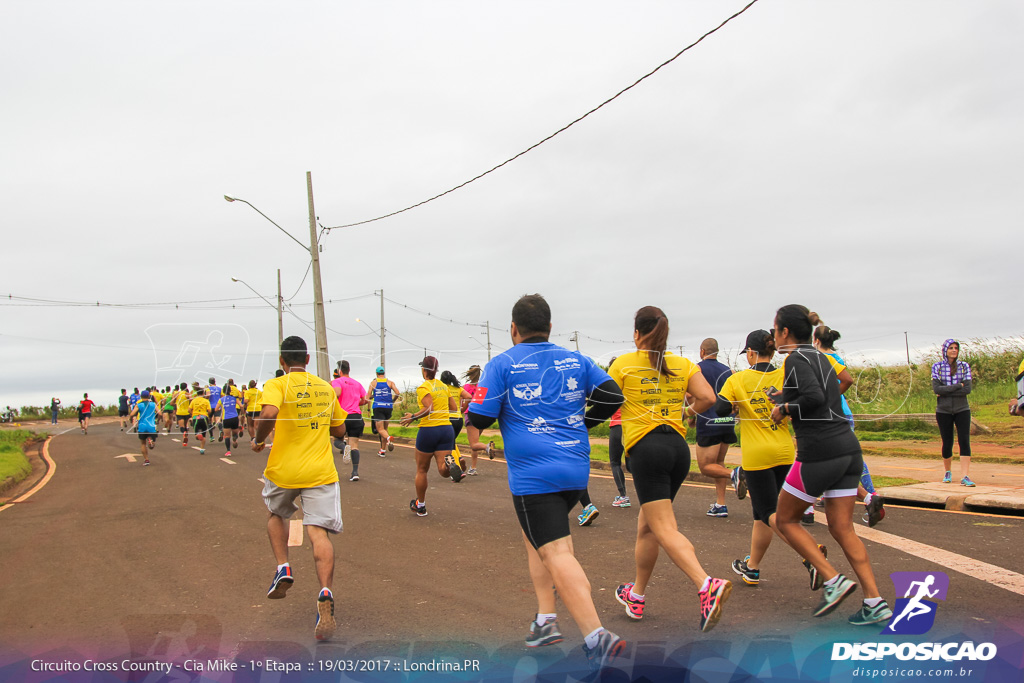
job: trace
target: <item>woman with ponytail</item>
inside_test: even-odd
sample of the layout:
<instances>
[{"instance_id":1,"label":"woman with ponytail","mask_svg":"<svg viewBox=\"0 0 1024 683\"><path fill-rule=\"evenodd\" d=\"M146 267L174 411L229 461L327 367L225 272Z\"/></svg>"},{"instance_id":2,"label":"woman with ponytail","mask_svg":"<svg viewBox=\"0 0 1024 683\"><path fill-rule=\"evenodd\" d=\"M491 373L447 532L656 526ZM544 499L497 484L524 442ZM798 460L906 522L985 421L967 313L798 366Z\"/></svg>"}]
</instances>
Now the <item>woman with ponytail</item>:
<instances>
[{"instance_id":1,"label":"woman with ponytail","mask_svg":"<svg viewBox=\"0 0 1024 683\"><path fill-rule=\"evenodd\" d=\"M775 405L771 414L772 421L780 425L787 416L791 419L797 442L796 459L786 478L777 506L776 525L782 536L804 559L810 575L812 591L823 587L822 599L813 616L823 616L833 611L858 585L841 574L826 560L825 547L818 545L800 523L805 508L822 495L825 500L825 512L830 533L839 544L861 583L865 597L860 610L848 619L852 625L866 625L883 622L892 617L892 611L880 596L865 546L853 529L852 517L858 482L863 468L861 448L842 412L837 371L828 358L811 345L813 329L821 320L802 305L792 304L778 309L774 322L774 337L777 350L786 355L783 367L784 382L782 391L772 393L769 397Z\"/></svg>"},{"instance_id":2,"label":"woman with ponytail","mask_svg":"<svg viewBox=\"0 0 1024 683\"><path fill-rule=\"evenodd\" d=\"M672 503L689 470L690 454L685 438L687 416L705 411L715 403L715 394L697 366L689 360L667 352L668 321L661 309L648 305L637 312L634 323L635 352L620 355L609 369L610 376L622 389L625 399L621 417L624 448L640 506L635 547L636 571L634 582L618 585L615 598L625 606L627 614L634 619L642 619L645 605L645 593L661 548L698 588L701 631L710 631L719 620L723 606L733 587L730 581L710 577L701 567L691 543L678 529ZM693 404L684 403L687 393L693 397Z\"/></svg>"}]
</instances>

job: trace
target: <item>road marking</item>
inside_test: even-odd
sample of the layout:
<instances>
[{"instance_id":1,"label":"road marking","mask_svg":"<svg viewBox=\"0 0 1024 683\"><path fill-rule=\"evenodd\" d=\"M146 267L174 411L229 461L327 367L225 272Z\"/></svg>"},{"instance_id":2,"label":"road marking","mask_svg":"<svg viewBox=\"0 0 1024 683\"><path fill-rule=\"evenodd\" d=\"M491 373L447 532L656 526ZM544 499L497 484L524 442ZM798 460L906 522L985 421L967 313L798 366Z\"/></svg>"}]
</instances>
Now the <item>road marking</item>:
<instances>
[{"instance_id":1,"label":"road marking","mask_svg":"<svg viewBox=\"0 0 1024 683\"><path fill-rule=\"evenodd\" d=\"M233 465L237 464L237 463L231 460L226 457L221 457L220 460L228 464Z\"/></svg>"},{"instance_id":2,"label":"road marking","mask_svg":"<svg viewBox=\"0 0 1024 683\"><path fill-rule=\"evenodd\" d=\"M289 529L288 546L293 546L295 547L302 546L303 542L303 526L302 521L294 519L290 521Z\"/></svg>"},{"instance_id":3,"label":"road marking","mask_svg":"<svg viewBox=\"0 0 1024 683\"><path fill-rule=\"evenodd\" d=\"M136 454L126 453L128 454L124 454L117 456L115 456L114 459L124 458L128 460L128 462L133 463L135 462L138 455Z\"/></svg>"},{"instance_id":4,"label":"road marking","mask_svg":"<svg viewBox=\"0 0 1024 683\"><path fill-rule=\"evenodd\" d=\"M0 511L2 511L24 501L41 489L48 483L55 473L56 469L56 463L50 456L48 450L48 446L50 442L54 437L50 436L45 441L42 448L42 455L48 466L48 470L40 482L27 492L12 502L0 507Z\"/></svg>"},{"instance_id":5,"label":"road marking","mask_svg":"<svg viewBox=\"0 0 1024 683\"><path fill-rule=\"evenodd\" d=\"M906 553L946 567L952 570L1020 595L1024 595L1024 575L987 563L875 529L855 525L857 533L860 537L889 546ZM816 513L816 517L820 515L824 517L823 513Z\"/></svg>"}]
</instances>

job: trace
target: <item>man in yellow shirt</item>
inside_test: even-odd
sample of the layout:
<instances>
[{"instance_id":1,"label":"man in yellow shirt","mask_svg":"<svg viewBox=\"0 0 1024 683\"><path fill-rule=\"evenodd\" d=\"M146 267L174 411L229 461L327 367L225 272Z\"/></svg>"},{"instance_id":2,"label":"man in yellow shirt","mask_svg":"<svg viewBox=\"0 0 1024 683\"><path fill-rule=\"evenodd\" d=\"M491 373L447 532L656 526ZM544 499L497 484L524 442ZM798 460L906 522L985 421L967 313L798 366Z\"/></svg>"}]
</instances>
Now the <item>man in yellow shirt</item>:
<instances>
[{"instance_id":1,"label":"man in yellow shirt","mask_svg":"<svg viewBox=\"0 0 1024 683\"><path fill-rule=\"evenodd\" d=\"M301 499L304 525L312 545L317 576L322 587L317 600L317 619L314 634L319 641L330 638L335 630L334 603L332 591L335 557L333 546L328 534L342 532L340 492L330 437L341 438L346 433L344 413L330 384L305 370L310 358L305 341L292 335L283 341L279 361L284 374L266 382L262 394L262 408L257 419L253 450L260 453L265 447L267 438L276 428L276 435L264 474L263 498L269 511L268 535L278 566L268 593L270 599L284 598L294 580L288 560L288 520L298 508L295 501Z\"/></svg>"},{"instance_id":2,"label":"man in yellow shirt","mask_svg":"<svg viewBox=\"0 0 1024 683\"><path fill-rule=\"evenodd\" d=\"M202 388L195 388L195 397L190 401L188 409L193 430L200 444L200 454L205 454L205 445L207 434L210 430L210 417L212 410L208 399L204 397L205 390Z\"/></svg>"}]
</instances>

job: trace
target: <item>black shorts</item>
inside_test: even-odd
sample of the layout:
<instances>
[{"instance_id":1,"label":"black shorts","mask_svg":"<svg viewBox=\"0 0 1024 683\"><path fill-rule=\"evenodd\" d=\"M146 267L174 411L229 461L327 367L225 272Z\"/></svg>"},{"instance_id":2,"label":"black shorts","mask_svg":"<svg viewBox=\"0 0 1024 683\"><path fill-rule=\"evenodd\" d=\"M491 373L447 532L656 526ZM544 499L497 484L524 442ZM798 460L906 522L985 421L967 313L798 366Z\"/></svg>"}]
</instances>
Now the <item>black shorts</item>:
<instances>
[{"instance_id":1,"label":"black shorts","mask_svg":"<svg viewBox=\"0 0 1024 683\"><path fill-rule=\"evenodd\" d=\"M345 422L346 432L348 437L358 438L363 435L365 424L361 413L352 413L347 416Z\"/></svg>"},{"instance_id":2,"label":"black shorts","mask_svg":"<svg viewBox=\"0 0 1024 683\"><path fill-rule=\"evenodd\" d=\"M702 434L698 434L696 438L696 445L700 447L709 447L716 446L723 443L729 444L733 444L737 443L737 438L734 430L730 430L729 432L709 435Z\"/></svg>"},{"instance_id":3,"label":"black shorts","mask_svg":"<svg viewBox=\"0 0 1024 683\"><path fill-rule=\"evenodd\" d=\"M185 421L187 425L190 416L187 414L177 414L176 412L176 419L179 421Z\"/></svg>"},{"instance_id":4,"label":"black shorts","mask_svg":"<svg viewBox=\"0 0 1024 683\"><path fill-rule=\"evenodd\" d=\"M393 408L374 407L372 410L372 420L377 421L390 421L393 413Z\"/></svg>"},{"instance_id":5,"label":"black shorts","mask_svg":"<svg viewBox=\"0 0 1024 683\"><path fill-rule=\"evenodd\" d=\"M251 421L255 421L259 417L260 413L260 411L249 411L246 413Z\"/></svg>"},{"instance_id":6,"label":"black shorts","mask_svg":"<svg viewBox=\"0 0 1024 683\"><path fill-rule=\"evenodd\" d=\"M175 408L166 408L161 411L165 414L172 414L172 415L176 412Z\"/></svg>"},{"instance_id":7,"label":"black shorts","mask_svg":"<svg viewBox=\"0 0 1024 683\"><path fill-rule=\"evenodd\" d=\"M792 495L810 504L820 497L844 497L855 496L863 469L863 457L859 449L853 453L822 461L802 462L798 459L792 466L785 480L784 489Z\"/></svg>"},{"instance_id":8,"label":"black shorts","mask_svg":"<svg viewBox=\"0 0 1024 683\"><path fill-rule=\"evenodd\" d=\"M205 416L201 416L192 418L192 424L193 430L196 435L199 435L209 431L209 424Z\"/></svg>"},{"instance_id":9,"label":"black shorts","mask_svg":"<svg viewBox=\"0 0 1024 683\"><path fill-rule=\"evenodd\" d=\"M464 423L463 418L459 418L450 420L454 433L453 439L458 437L464 427Z\"/></svg>"},{"instance_id":10,"label":"black shorts","mask_svg":"<svg viewBox=\"0 0 1024 683\"><path fill-rule=\"evenodd\" d=\"M691 458L688 445L684 437L668 425L660 425L649 432L630 448L628 454L629 467L640 504L665 499L673 500L689 472Z\"/></svg>"},{"instance_id":11,"label":"black shorts","mask_svg":"<svg viewBox=\"0 0 1024 683\"><path fill-rule=\"evenodd\" d=\"M535 549L570 535L569 516L587 489L583 489L521 496L513 494L513 503L521 526L528 540Z\"/></svg>"},{"instance_id":12,"label":"black shorts","mask_svg":"<svg viewBox=\"0 0 1024 683\"><path fill-rule=\"evenodd\" d=\"M453 450L454 446L454 432L451 425L441 425L430 427L420 427L417 433L415 448L422 453L433 453L439 451L444 452Z\"/></svg>"},{"instance_id":13,"label":"black shorts","mask_svg":"<svg viewBox=\"0 0 1024 683\"><path fill-rule=\"evenodd\" d=\"M239 429L239 419L237 416L232 418L227 418L223 421L223 425L224 429L229 430L235 430Z\"/></svg>"},{"instance_id":14,"label":"black shorts","mask_svg":"<svg viewBox=\"0 0 1024 683\"><path fill-rule=\"evenodd\" d=\"M144 441L148 439L151 439L155 441L158 437L158 433L145 433L139 432L138 435L140 441Z\"/></svg>"},{"instance_id":15,"label":"black shorts","mask_svg":"<svg viewBox=\"0 0 1024 683\"><path fill-rule=\"evenodd\" d=\"M768 524L770 516L776 512L779 495L791 466L787 464L759 470L744 470L745 481L750 495L753 515L754 519Z\"/></svg>"},{"instance_id":16,"label":"black shorts","mask_svg":"<svg viewBox=\"0 0 1024 683\"><path fill-rule=\"evenodd\" d=\"M119 410L118 413L119 417L127 417L130 413L130 411L126 410Z\"/></svg>"}]
</instances>

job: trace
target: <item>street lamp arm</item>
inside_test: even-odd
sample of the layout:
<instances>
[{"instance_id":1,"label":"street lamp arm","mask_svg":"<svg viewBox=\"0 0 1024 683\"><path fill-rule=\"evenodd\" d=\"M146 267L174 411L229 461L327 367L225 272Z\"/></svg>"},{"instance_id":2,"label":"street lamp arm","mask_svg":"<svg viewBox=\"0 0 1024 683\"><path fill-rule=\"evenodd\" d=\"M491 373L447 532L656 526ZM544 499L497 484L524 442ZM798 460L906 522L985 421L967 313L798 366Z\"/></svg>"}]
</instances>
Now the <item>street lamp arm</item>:
<instances>
[{"instance_id":1,"label":"street lamp arm","mask_svg":"<svg viewBox=\"0 0 1024 683\"><path fill-rule=\"evenodd\" d=\"M290 233L279 225L256 207L246 200L239 198L234 198L224 195L225 201L232 202L238 201L246 204L258 213L302 247L305 251L309 252L311 251L310 247L304 244Z\"/></svg>"},{"instance_id":2,"label":"street lamp arm","mask_svg":"<svg viewBox=\"0 0 1024 683\"><path fill-rule=\"evenodd\" d=\"M268 305L276 310L279 309L277 305L272 303L266 298L261 294L254 289L244 281L233 277L232 276L231 280L242 284L255 294L261 299Z\"/></svg>"}]
</instances>

